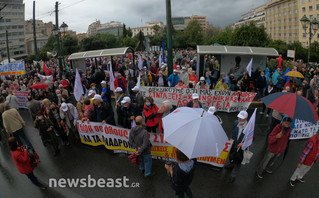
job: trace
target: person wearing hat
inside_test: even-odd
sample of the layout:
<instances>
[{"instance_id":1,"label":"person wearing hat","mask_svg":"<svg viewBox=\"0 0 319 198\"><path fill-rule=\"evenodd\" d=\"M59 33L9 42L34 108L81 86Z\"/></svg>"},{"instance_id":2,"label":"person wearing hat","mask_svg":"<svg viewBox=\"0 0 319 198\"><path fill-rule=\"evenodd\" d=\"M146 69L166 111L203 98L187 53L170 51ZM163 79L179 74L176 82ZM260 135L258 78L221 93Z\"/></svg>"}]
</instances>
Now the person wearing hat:
<instances>
[{"instance_id":1,"label":"person wearing hat","mask_svg":"<svg viewBox=\"0 0 319 198\"><path fill-rule=\"evenodd\" d=\"M121 102L122 106L122 111L123 127L126 128L131 129L132 125L134 128L133 122L138 115L142 116L141 112L139 112L137 107L136 105L131 103L131 101L130 97L126 96L126 98L125 96Z\"/></svg>"},{"instance_id":2,"label":"person wearing hat","mask_svg":"<svg viewBox=\"0 0 319 198\"><path fill-rule=\"evenodd\" d=\"M103 80L101 83L102 88L101 93L102 100L105 102L107 102L107 86L106 81Z\"/></svg>"},{"instance_id":3,"label":"person wearing hat","mask_svg":"<svg viewBox=\"0 0 319 198\"><path fill-rule=\"evenodd\" d=\"M217 117L221 125L222 123L222 119L216 114L217 110L215 106L213 106L209 107L209 109L207 111L207 113L211 114Z\"/></svg>"},{"instance_id":4,"label":"person wearing hat","mask_svg":"<svg viewBox=\"0 0 319 198\"><path fill-rule=\"evenodd\" d=\"M168 84L165 76L164 76L162 71L159 71L158 74L155 79L155 86L162 87L168 87Z\"/></svg>"},{"instance_id":5,"label":"person wearing hat","mask_svg":"<svg viewBox=\"0 0 319 198\"><path fill-rule=\"evenodd\" d=\"M209 88L209 83L208 85L205 79L206 78L202 76L201 78L200 76L200 81L196 84L195 88L198 89L204 89L208 90Z\"/></svg>"},{"instance_id":6,"label":"person wearing hat","mask_svg":"<svg viewBox=\"0 0 319 198\"><path fill-rule=\"evenodd\" d=\"M243 151L241 148L243 144L244 138L245 136L243 132L247 124L248 113L245 111L240 111L238 115L237 116L238 119L234 122L232 129L232 134L230 140L234 140L229 154L229 161L230 163L224 168L228 169L232 169L231 176L229 180L230 184L234 182L239 172L243 158Z\"/></svg>"},{"instance_id":7,"label":"person wearing hat","mask_svg":"<svg viewBox=\"0 0 319 198\"><path fill-rule=\"evenodd\" d=\"M93 97L94 105L94 110L89 117L89 119L87 119L87 121L102 122L102 124L108 124L115 125L114 115L112 107L110 106L108 102L104 102L101 96L97 94L96 94L94 98ZM81 120L84 121L84 119Z\"/></svg>"},{"instance_id":8,"label":"person wearing hat","mask_svg":"<svg viewBox=\"0 0 319 198\"><path fill-rule=\"evenodd\" d=\"M93 104L93 99L96 93L94 90L89 90L88 95L88 96L90 100L91 104Z\"/></svg>"},{"instance_id":9,"label":"person wearing hat","mask_svg":"<svg viewBox=\"0 0 319 198\"><path fill-rule=\"evenodd\" d=\"M168 75L168 71L167 64L163 63L163 67L162 65L161 69L163 73L163 77L164 75L167 79Z\"/></svg>"},{"instance_id":10,"label":"person wearing hat","mask_svg":"<svg viewBox=\"0 0 319 198\"><path fill-rule=\"evenodd\" d=\"M136 86L131 90L135 93L134 97L131 97L131 99L132 103L133 103L137 106L138 110L138 111L142 113L144 105L144 100L143 96L140 92L140 90L138 86Z\"/></svg>"},{"instance_id":11,"label":"person wearing hat","mask_svg":"<svg viewBox=\"0 0 319 198\"><path fill-rule=\"evenodd\" d=\"M187 107L194 108L202 108L202 105L200 101L199 100L199 95L197 93L193 93L192 96L192 101L191 101L187 103Z\"/></svg>"},{"instance_id":12,"label":"person wearing hat","mask_svg":"<svg viewBox=\"0 0 319 198\"><path fill-rule=\"evenodd\" d=\"M178 74L177 76L178 70L174 69L172 74L170 75L168 79L168 83L169 87L175 87L177 85L179 78Z\"/></svg>"},{"instance_id":13,"label":"person wearing hat","mask_svg":"<svg viewBox=\"0 0 319 198\"><path fill-rule=\"evenodd\" d=\"M182 80L183 84L187 86L189 85L189 74L186 69L186 67L182 67L182 70L179 74L179 79Z\"/></svg>"},{"instance_id":14,"label":"person wearing hat","mask_svg":"<svg viewBox=\"0 0 319 198\"><path fill-rule=\"evenodd\" d=\"M117 114L118 120L117 118L118 125L122 126L123 124L122 119L123 121L122 117L122 113L121 109L122 107L121 102L126 95L127 94L124 94L122 89L121 87L117 87L114 92L115 92L116 100L116 108Z\"/></svg>"},{"instance_id":15,"label":"person wearing hat","mask_svg":"<svg viewBox=\"0 0 319 198\"><path fill-rule=\"evenodd\" d=\"M76 124L77 121L79 117L78 112L76 108L73 104L69 103L62 103L60 109L60 117L63 121L65 119L67 127L73 132L76 141L79 141L79 134L77 133L75 128Z\"/></svg>"},{"instance_id":16,"label":"person wearing hat","mask_svg":"<svg viewBox=\"0 0 319 198\"><path fill-rule=\"evenodd\" d=\"M257 172L257 177L261 179L263 178L263 172L265 171L270 174L273 172L272 168L275 163L282 155L285 152L288 145L290 136L292 119L290 117L286 116L282 119L282 122L275 127L269 135L268 140L268 144L267 153L265 154L263 159L258 167Z\"/></svg>"}]
</instances>

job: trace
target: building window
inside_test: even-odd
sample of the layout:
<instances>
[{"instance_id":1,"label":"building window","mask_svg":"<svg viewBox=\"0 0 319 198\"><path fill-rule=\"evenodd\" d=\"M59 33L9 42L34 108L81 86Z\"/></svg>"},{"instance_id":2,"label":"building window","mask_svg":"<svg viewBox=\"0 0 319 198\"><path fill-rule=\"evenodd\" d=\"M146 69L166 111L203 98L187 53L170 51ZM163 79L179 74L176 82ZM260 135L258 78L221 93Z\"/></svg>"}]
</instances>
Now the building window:
<instances>
[{"instance_id":1,"label":"building window","mask_svg":"<svg viewBox=\"0 0 319 198\"><path fill-rule=\"evenodd\" d=\"M314 19L313 15L310 15L310 20L313 20Z\"/></svg>"},{"instance_id":2,"label":"building window","mask_svg":"<svg viewBox=\"0 0 319 198\"><path fill-rule=\"evenodd\" d=\"M312 2L312 0L307 0L310 2Z\"/></svg>"},{"instance_id":3,"label":"building window","mask_svg":"<svg viewBox=\"0 0 319 198\"><path fill-rule=\"evenodd\" d=\"M319 10L319 4L317 4L316 7L317 10Z\"/></svg>"},{"instance_id":4,"label":"building window","mask_svg":"<svg viewBox=\"0 0 319 198\"><path fill-rule=\"evenodd\" d=\"M317 34L317 38L319 39L319 34Z\"/></svg>"},{"instance_id":5,"label":"building window","mask_svg":"<svg viewBox=\"0 0 319 198\"><path fill-rule=\"evenodd\" d=\"M302 4L306 3L305 2L305 0L302 0Z\"/></svg>"},{"instance_id":6,"label":"building window","mask_svg":"<svg viewBox=\"0 0 319 198\"><path fill-rule=\"evenodd\" d=\"M278 36L281 37L281 33L279 33Z\"/></svg>"},{"instance_id":7,"label":"building window","mask_svg":"<svg viewBox=\"0 0 319 198\"><path fill-rule=\"evenodd\" d=\"M313 11L313 7L311 6L309 6L309 11Z\"/></svg>"},{"instance_id":8,"label":"building window","mask_svg":"<svg viewBox=\"0 0 319 198\"><path fill-rule=\"evenodd\" d=\"M298 13L298 10L296 8L295 13Z\"/></svg>"},{"instance_id":9,"label":"building window","mask_svg":"<svg viewBox=\"0 0 319 198\"><path fill-rule=\"evenodd\" d=\"M293 19L289 18L289 22L293 21L291 20Z\"/></svg>"},{"instance_id":10,"label":"building window","mask_svg":"<svg viewBox=\"0 0 319 198\"><path fill-rule=\"evenodd\" d=\"M319 14L317 14L317 19L319 19Z\"/></svg>"},{"instance_id":11,"label":"building window","mask_svg":"<svg viewBox=\"0 0 319 198\"><path fill-rule=\"evenodd\" d=\"M292 35L293 34L289 33L289 37L292 37Z\"/></svg>"},{"instance_id":12,"label":"building window","mask_svg":"<svg viewBox=\"0 0 319 198\"><path fill-rule=\"evenodd\" d=\"M304 7L302 7L302 12L306 12L306 8Z\"/></svg>"},{"instance_id":13,"label":"building window","mask_svg":"<svg viewBox=\"0 0 319 198\"><path fill-rule=\"evenodd\" d=\"M306 38L306 33L303 33L303 38Z\"/></svg>"}]
</instances>

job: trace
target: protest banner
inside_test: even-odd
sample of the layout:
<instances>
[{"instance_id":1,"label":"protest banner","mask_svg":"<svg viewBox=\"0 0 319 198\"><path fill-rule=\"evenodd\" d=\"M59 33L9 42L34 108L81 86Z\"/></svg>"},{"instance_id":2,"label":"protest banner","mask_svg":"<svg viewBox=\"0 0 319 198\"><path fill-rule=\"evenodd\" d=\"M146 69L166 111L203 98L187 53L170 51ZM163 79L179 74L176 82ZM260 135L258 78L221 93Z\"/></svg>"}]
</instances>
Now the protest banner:
<instances>
[{"instance_id":1,"label":"protest banner","mask_svg":"<svg viewBox=\"0 0 319 198\"><path fill-rule=\"evenodd\" d=\"M21 108L28 109L28 99L27 97L30 91L15 91L15 95L18 99L18 107Z\"/></svg>"},{"instance_id":2,"label":"protest banner","mask_svg":"<svg viewBox=\"0 0 319 198\"><path fill-rule=\"evenodd\" d=\"M159 87L153 87L143 86L141 88L141 92L144 98L147 97L152 97L156 105L160 107L165 100L170 100L173 105L180 106L186 106L189 101L191 101L193 92L199 94L199 100L202 104L205 109L211 106L215 106L218 111L233 112L237 112L243 110L247 110L257 93L245 92L240 92L242 93L226 90L212 90L200 89L184 88L186 89L181 88Z\"/></svg>"},{"instance_id":3,"label":"protest banner","mask_svg":"<svg viewBox=\"0 0 319 198\"><path fill-rule=\"evenodd\" d=\"M318 120L317 124L313 124L313 123L296 119L295 121L294 128L291 132L290 139L303 139L313 137L311 136L316 135L319 127L319 122Z\"/></svg>"},{"instance_id":4,"label":"protest banner","mask_svg":"<svg viewBox=\"0 0 319 198\"><path fill-rule=\"evenodd\" d=\"M14 63L9 63L4 65L0 65L0 75L21 75L25 74L25 66L24 61L20 61L22 62Z\"/></svg>"},{"instance_id":5,"label":"protest banner","mask_svg":"<svg viewBox=\"0 0 319 198\"><path fill-rule=\"evenodd\" d=\"M83 144L94 146L104 146L108 149L117 152L131 153L136 151L129 142L129 136L130 130L106 124L99 123L95 122L90 122L90 123L78 121L77 126L80 137ZM164 140L164 134L154 133L149 133L149 138L152 145L152 149L151 153L154 158L166 160L172 160L173 162L176 157L175 152L176 148L171 145ZM232 140L225 143L225 147L220 156L214 156L202 157L198 158L198 161L204 163L212 165L218 167L223 167L226 163L232 143Z\"/></svg>"}]
</instances>

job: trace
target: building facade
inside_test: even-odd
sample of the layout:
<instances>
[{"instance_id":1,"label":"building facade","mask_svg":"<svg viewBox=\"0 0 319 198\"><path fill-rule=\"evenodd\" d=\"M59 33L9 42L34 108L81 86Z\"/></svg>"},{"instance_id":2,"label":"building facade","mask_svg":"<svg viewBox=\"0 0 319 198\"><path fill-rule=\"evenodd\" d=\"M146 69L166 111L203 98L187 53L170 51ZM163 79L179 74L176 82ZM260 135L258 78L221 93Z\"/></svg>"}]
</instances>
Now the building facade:
<instances>
[{"instance_id":1,"label":"building facade","mask_svg":"<svg viewBox=\"0 0 319 198\"><path fill-rule=\"evenodd\" d=\"M9 49L10 58L15 58L15 59L26 56L25 30L24 29L25 8L23 0L0 0L1 7L6 6L1 12L0 16L3 17L0 21L0 54L3 59L7 59L6 34L6 30L8 31Z\"/></svg>"},{"instance_id":2,"label":"building facade","mask_svg":"<svg viewBox=\"0 0 319 198\"><path fill-rule=\"evenodd\" d=\"M273 40L282 40L287 43L291 43L297 41L301 42L304 47L309 47L308 39L309 41L309 35L305 34L305 32L300 21L301 18L305 15L311 20L319 16L319 0L273 0L268 3L265 9L266 15L266 30ZM318 41L318 31L313 37L312 41Z\"/></svg>"},{"instance_id":3,"label":"building facade","mask_svg":"<svg viewBox=\"0 0 319 198\"><path fill-rule=\"evenodd\" d=\"M97 20L97 21L90 24L88 28L87 34L88 36L92 36L96 34L97 34L97 28L101 26L101 24L100 20Z\"/></svg>"},{"instance_id":4,"label":"building facade","mask_svg":"<svg viewBox=\"0 0 319 198\"><path fill-rule=\"evenodd\" d=\"M191 20L197 20L199 22L202 29L205 30L209 27L208 26L207 16L203 16L193 15L192 17L191 15Z\"/></svg>"},{"instance_id":5,"label":"building facade","mask_svg":"<svg viewBox=\"0 0 319 198\"><path fill-rule=\"evenodd\" d=\"M257 25L255 26L264 26L265 28L265 8L267 4L263 4L265 5L260 6L241 16L241 19L236 23L234 25L235 28L240 27L244 25L246 25L252 22L253 22Z\"/></svg>"},{"instance_id":6,"label":"building facade","mask_svg":"<svg viewBox=\"0 0 319 198\"><path fill-rule=\"evenodd\" d=\"M143 32L144 36L148 36L155 35L156 32L155 31L153 28L154 25L158 25L161 29L162 28L164 27L164 23L160 21L156 21L158 22L148 22L147 21L146 26L140 27L131 28L132 32L132 36L134 37L135 36L141 31Z\"/></svg>"},{"instance_id":7,"label":"building facade","mask_svg":"<svg viewBox=\"0 0 319 198\"><path fill-rule=\"evenodd\" d=\"M185 30L191 20L191 17L172 17L172 23L175 30Z\"/></svg>"},{"instance_id":8,"label":"building facade","mask_svg":"<svg viewBox=\"0 0 319 198\"><path fill-rule=\"evenodd\" d=\"M35 22L36 26L36 30L37 48L40 50L44 47L47 42L49 37L52 33L53 27L53 22L45 23L41 20L36 20ZM33 54L35 53L34 46L33 24L33 23L33 19L25 21L25 35L26 47L26 51L28 55Z\"/></svg>"},{"instance_id":9,"label":"building facade","mask_svg":"<svg viewBox=\"0 0 319 198\"><path fill-rule=\"evenodd\" d=\"M101 33L114 34L112 35L119 37L117 36L122 36L123 34L123 24L120 22L114 21L112 21L108 23L102 24L98 27L96 29L97 33Z\"/></svg>"}]
</instances>

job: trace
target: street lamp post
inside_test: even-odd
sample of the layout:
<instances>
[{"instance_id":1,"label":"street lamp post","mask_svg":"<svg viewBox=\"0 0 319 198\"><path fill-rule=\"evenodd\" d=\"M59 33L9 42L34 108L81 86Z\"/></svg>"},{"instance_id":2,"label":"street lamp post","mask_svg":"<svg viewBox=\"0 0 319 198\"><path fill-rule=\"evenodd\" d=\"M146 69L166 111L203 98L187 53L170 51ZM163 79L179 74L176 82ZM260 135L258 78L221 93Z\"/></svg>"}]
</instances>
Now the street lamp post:
<instances>
[{"instance_id":1,"label":"street lamp post","mask_svg":"<svg viewBox=\"0 0 319 198\"><path fill-rule=\"evenodd\" d=\"M63 72L63 68L62 64L61 55L60 38L60 31L58 27L56 25L53 31L53 34L56 36L57 40L57 53L59 64L60 73Z\"/></svg>"},{"instance_id":2,"label":"street lamp post","mask_svg":"<svg viewBox=\"0 0 319 198\"><path fill-rule=\"evenodd\" d=\"M311 44L312 36L316 33L318 29L319 23L315 18L311 21L305 14L300 20L303 28L305 32L305 34L309 34L309 40L308 51L307 64L309 67L310 57ZM308 24L309 26L309 32L307 32Z\"/></svg>"},{"instance_id":3,"label":"street lamp post","mask_svg":"<svg viewBox=\"0 0 319 198\"><path fill-rule=\"evenodd\" d=\"M63 36L61 36L61 52L60 56L61 54L63 61L62 59L62 63L65 67L66 66L65 63L63 49L63 41L62 43L63 38L65 35L68 29L68 25L64 22L63 22L60 27L60 33L63 33Z\"/></svg>"}]
</instances>

